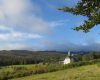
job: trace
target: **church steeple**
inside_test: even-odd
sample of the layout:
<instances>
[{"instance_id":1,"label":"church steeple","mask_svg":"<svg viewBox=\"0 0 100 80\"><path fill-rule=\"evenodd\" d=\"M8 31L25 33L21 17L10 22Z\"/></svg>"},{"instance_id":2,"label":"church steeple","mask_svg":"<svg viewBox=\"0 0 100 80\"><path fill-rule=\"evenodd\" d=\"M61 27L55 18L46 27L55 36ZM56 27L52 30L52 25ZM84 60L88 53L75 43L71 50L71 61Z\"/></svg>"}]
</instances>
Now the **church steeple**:
<instances>
[{"instance_id":1,"label":"church steeple","mask_svg":"<svg viewBox=\"0 0 100 80\"><path fill-rule=\"evenodd\" d=\"M70 58L71 54L70 51L68 51L68 55Z\"/></svg>"}]
</instances>

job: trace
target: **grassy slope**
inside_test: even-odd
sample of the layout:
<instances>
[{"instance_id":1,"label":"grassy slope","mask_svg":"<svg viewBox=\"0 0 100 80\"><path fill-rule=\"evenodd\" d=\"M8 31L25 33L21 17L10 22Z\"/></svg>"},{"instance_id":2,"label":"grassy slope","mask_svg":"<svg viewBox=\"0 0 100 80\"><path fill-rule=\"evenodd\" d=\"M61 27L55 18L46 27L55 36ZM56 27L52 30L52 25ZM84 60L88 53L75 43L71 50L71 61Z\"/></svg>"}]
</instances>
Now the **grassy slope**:
<instances>
[{"instance_id":1,"label":"grassy slope","mask_svg":"<svg viewBox=\"0 0 100 80\"><path fill-rule=\"evenodd\" d=\"M76 68L64 70L55 72L40 74L31 76L15 79L12 80L100 80L100 66L96 64L97 65L92 65L84 66Z\"/></svg>"},{"instance_id":2,"label":"grassy slope","mask_svg":"<svg viewBox=\"0 0 100 80\"><path fill-rule=\"evenodd\" d=\"M34 66L36 65L31 64L33 65L18 65L8 66L2 67L1 66L0 71L3 71L8 72L6 71L12 72L14 67L24 67L29 68Z\"/></svg>"}]
</instances>

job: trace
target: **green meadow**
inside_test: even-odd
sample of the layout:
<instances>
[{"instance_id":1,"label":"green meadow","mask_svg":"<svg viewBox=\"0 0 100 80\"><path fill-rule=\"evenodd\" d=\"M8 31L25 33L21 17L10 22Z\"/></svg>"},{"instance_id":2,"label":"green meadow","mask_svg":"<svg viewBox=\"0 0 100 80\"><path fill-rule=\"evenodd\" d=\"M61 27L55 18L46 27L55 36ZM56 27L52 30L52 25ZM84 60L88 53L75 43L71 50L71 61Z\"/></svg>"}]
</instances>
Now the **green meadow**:
<instances>
[{"instance_id":1,"label":"green meadow","mask_svg":"<svg viewBox=\"0 0 100 80\"><path fill-rule=\"evenodd\" d=\"M70 69L62 70L54 72L45 73L41 74L33 75L26 77L19 78L13 79L11 80L100 80L100 65L99 64L96 64L92 65L88 65L74 68Z\"/></svg>"},{"instance_id":2,"label":"green meadow","mask_svg":"<svg viewBox=\"0 0 100 80\"><path fill-rule=\"evenodd\" d=\"M61 64L35 64L31 65L33 64L29 65L16 65L6 66L0 67L0 80L100 80L100 61L99 59L97 60L93 60L85 62L76 62L65 65Z\"/></svg>"},{"instance_id":3,"label":"green meadow","mask_svg":"<svg viewBox=\"0 0 100 80\"><path fill-rule=\"evenodd\" d=\"M7 72L12 72L15 67L23 67L27 68L27 69L35 66L35 63L34 65L32 64L30 65L15 65L7 66L3 67L5 66L1 67L0 68L0 72L3 71L7 71L5 72L9 71Z\"/></svg>"}]
</instances>

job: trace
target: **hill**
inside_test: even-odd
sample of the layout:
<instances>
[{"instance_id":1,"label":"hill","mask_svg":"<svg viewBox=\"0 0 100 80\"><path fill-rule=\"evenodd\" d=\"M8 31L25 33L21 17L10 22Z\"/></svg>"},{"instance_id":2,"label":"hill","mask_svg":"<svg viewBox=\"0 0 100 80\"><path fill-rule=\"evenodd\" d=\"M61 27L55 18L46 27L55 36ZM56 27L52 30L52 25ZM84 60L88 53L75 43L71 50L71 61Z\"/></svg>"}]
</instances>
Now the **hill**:
<instances>
[{"instance_id":1,"label":"hill","mask_svg":"<svg viewBox=\"0 0 100 80\"><path fill-rule=\"evenodd\" d=\"M15 65L21 65L28 64L32 64L45 63L43 64L48 63L54 63L64 60L67 55L67 52L50 51L34 51L20 50L12 50L8 51L4 50L2 51L0 51L0 66ZM75 53L77 52L72 52L70 53L74 54L74 58L76 58L78 62L79 61L87 61L96 59L100 59L100 52L81 52L83 51L79 52Z\"/></svg>"},{"instance_id":2,"label":"hill","mask_svg":"<svg viewBox=\"0 0 100 80\"><path fill-rule=\"evenodd\" d=\"M0 51L0 66L15 65L31 64L46 63L58 62L59 61L64 60L64 58L65 58L67 54L64 53L66 52L62 52L50 51L33 51L19 50L13 50L9 51Z\"/></svg>"},{"instance_id":3,"label":"hill","mask_svg":"<svg viewBox=\"0 0 100 80\"><path fill-rule=\"evenodd\" d=\"M41 74L29 76L30 77L26 77L15 79L12 80L100 80L100 64L95 64L93 65L89 65L75 68L63 70L55 72Z\"/></svg>"}]
</instances>

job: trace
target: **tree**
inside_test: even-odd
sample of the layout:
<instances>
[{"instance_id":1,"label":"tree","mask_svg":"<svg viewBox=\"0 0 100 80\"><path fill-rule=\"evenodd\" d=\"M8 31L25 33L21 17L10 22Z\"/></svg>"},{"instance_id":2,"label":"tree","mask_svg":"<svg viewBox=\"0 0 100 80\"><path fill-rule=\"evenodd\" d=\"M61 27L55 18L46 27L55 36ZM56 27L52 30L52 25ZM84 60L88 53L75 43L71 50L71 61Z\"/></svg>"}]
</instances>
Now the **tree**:
<instances>
[{"instance_id":1,"label":"tree","mask_svg":"<svg viewBox=\"0 0 100 80\"><path fill-rule=\"evenodd\" d=\"M94 58L93 54L90 53L88 54L83 55L82 60L85 61L93 60Z\"/></svg>"},{"instance_id":2,"label":"tree","mask_svg":"<svg viewBox=\"0 0 100 80\"><path fill-rule=\"evenodd\" d=\"M100 24L100 0L80 0L75 7L71 7L73 8L69 7L65 6L66 7L60 8L57 10L62 10L62 11L71 13L75 15L80 15L89 17L87 18L89 19L84 21L84 22L85 23L77 27L73 28L75 30L80 31L78 30L83 30L83 32L90 32L88 31L96 25Z\"/></svg>"}]
</instances>

